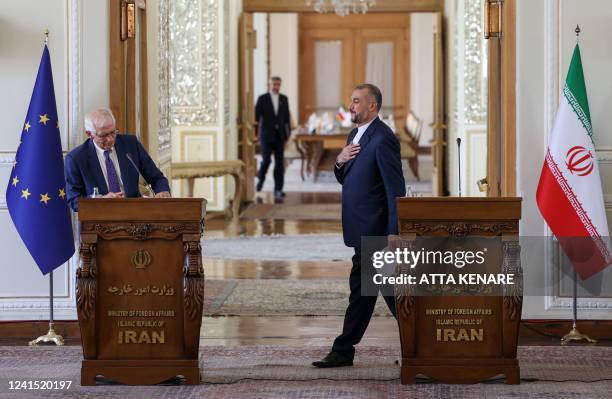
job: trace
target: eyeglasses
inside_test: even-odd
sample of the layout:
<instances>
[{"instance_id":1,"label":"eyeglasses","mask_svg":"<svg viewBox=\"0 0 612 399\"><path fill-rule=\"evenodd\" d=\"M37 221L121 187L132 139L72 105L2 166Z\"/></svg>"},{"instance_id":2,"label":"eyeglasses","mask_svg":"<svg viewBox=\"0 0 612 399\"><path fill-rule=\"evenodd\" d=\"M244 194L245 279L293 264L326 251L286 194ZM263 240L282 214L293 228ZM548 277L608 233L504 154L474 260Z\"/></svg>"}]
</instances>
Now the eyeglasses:
<instances>
[{"instance_id":1,"label":"eyeglasses","mask_svg":"<svg viewBox=\"0 0 612 399\"><path fill-rule=\"evenodd\" d=\"M96 137L102 140L114 138L118 133L119 132L117 129L113 131L101 134L100 133L96 133Z\"/></svg>"}]
</instances>

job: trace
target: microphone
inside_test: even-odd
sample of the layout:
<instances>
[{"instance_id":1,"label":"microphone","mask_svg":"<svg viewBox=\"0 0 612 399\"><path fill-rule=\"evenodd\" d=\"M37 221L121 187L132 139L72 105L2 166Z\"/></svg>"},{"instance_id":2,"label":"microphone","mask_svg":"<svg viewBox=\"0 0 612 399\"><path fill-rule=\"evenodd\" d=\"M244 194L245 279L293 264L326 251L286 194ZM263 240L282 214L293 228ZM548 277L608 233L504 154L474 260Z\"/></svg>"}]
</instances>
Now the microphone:
<instances>
[{"instance_id":1,"label":"microphone","mask_svg":"<svg viewBox=\"0 0 612 399\"><path fill-rule=\"evenodd\" d=\"M461 154L460 150L461 142L461 138L457 138L456 140L457 144L458 152L457 151L458 157L458 179L459 177L458 187L459 197L463 196L462 195L461 188Z\"/></svg>"},{"instance_id":2,"label":"microphone","mask_svg":"<svg viewBox=\"0 0 612 399\"><path fill-rule=\"evenodd\" d=\"M130 153L126 153L126 157L134 168L145 183L144 185L148 190L151 196L154 197L155 193L152 187L146 180L133 160Z\"/></svg>"}]
</instances>

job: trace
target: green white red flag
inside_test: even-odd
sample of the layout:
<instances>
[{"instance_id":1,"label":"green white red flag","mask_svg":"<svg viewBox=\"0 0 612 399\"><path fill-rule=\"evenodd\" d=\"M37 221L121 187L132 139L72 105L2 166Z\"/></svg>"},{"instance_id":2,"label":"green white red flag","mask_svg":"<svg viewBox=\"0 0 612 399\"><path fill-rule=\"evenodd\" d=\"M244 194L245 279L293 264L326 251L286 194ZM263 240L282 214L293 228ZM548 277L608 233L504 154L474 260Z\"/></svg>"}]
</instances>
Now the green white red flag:
<instances>
[{"instance_id":1,"label":"green white red flag","mask_svg":"<svg viewBox=\"0 0 612 399\"><path fill-rule=\"evenodd\" d=\"M608 225L606 217L599 171L593 138L593 133L579 46L577 44L574 51L553 128L549 138L549 143L536 194L537 203L543 217L582 279L587 279L603 269L612 262Z\"/></svg>"}]
</instances>

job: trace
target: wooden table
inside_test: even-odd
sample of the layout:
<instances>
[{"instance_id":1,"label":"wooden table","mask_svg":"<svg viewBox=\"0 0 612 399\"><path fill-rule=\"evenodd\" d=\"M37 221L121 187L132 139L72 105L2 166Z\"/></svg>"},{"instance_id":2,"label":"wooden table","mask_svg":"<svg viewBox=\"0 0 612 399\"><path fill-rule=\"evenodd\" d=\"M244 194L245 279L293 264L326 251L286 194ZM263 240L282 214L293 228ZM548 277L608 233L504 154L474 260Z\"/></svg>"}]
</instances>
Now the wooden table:
<instances>
[{"instance_id":1,"label":"wooden table","mask_svg":"<svg viewBox=\"0 0 612 399\"><path fill-rule=\"evenodd\" d=\"M304 168L306 165L306 174L313 177L314 182L317 180L319 171L325 169L332 169L337 156L346 144L348 134L326 134L304 135L296 135L295 139L301 158L301 178L305 181L304 172Z\"/></svg>"},{"instance_id":2,"label":"wooden table","mask_svg":"<svg viewBox=\"0 0 612 399\"><path fill-rule=\"evenodd\" d=\"M232 203L232 207L227 210L227 215L229 219L239 218L240 212L240 202L244 180L244 162L239 160L228 160L224 161L190 162L171 163L171 178L176 179L188 179L188 197L193 197L195 181L196 178L211 177L218 177L226 175L233 176L235 183L235 193Z\"/></svg>"}]
</instances>

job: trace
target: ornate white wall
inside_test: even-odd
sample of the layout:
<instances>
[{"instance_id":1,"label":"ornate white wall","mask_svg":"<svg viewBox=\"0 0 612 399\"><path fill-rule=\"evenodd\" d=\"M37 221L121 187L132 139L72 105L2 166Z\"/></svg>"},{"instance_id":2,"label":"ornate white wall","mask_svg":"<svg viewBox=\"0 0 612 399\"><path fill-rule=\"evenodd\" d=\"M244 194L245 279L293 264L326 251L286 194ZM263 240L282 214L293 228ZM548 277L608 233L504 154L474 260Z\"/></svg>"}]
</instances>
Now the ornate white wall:
<instances>
[{"instance_id":1,"label":"ornate white wall","mask_svg":"<svg viewBox=\"0 0 612 399\"><path fill-rule=\"evenodd\" d=\"M461 190L463 196L485 196L478 189L476 181L486 176L486 157L487 89L486 85L487 71L487 57L486 42L483 37L483 0L471 0L459 1L446 1L447 36L447 114L448 118L447 143L447 169L450 193L454 196L458 195L459 188L457 138L461 138Z\"/></svg>"},{"instance_id":2,"label":"ornate white wall","mask_svg":"<svg viewBox=\"0 0 612 399\"><path fill-rule=\"evenodd\" d=\"M106 63L99 61L108 59L108 2L81 2L77 0L55 0L33 3L19 0L3 0L0 13L0 51L2 58L0 65L0 84L5 94L0 101L2 116L0 122L0 161L0 250L3 256L0 266L0 274L5 277L0 280L0 320L36 320L47 319L49 315L48 298L49 289L48 277L43 277L17 234L6 208L5 189L26 113L41 56L44 29L48 28L50 32L49 48L51 55L56 97L63 147L66 151L81 143L84 137L81 127L83 110L109 103L108 70ZM55 271L55 319L76 319L74 278L77 258L73 258Z\"/></svg>"},{"instance_id":3,"label":"ornate white wall","mask_svg":"<svg viewBox=\"0 0 612 399\"><path fill-rule=\"evenodd\" d=\"M44 27L51 31L50 47L63 146L65 152L81 143L85 138L82 129L83 113L89 109L109 104L108 58L109 60L108 1L50 0L33 7L31 3L18 0L4 0L0 9L0 85L7 94L0 101L3 116L0 124L0 162L0 225L2 233L0 250L5 255L0 263L0 273L8 278L0 279L0 320L44 320L48 318L48 278L41 275L15 230L7 211L4 194L41 55ZM147 4L149 47L150 118L152 155L166 169L175 150L175 159L235 159L237 155L236 117L238 100L237 25L242 1L197 0L193 1L149 0ZM55 271L55 316L57 320L76 319L74 277L77 265L77 256ZM201 184L195 193L211 200L209 209L222 209L234 188L223 179L215 183ZM187 30L179 23L193 17L197 24L196 31ZM182 33L187 40L181 42L172 39Z\"/></svg>"},{"instance_id":4,"label":"ornate white wall","mask_svg":"<svg viewBox=\"0 0 612 399\"><path fill-rule=\"evenodd\" d=\"M520 232L524 236L543 236L551 234L536 207L535 194L546 147L547 139L554 119L559 97L576 41L574 30L578 23L582 29L580 43L597 153L598 157L609 224L612 220L612 139L609 133L610 119L610 97L612 83L609 78L610 65L612 61L609 38L612 33L612 3L605 0L594 0L586 2L578 0L546 0L534 2L517 1L517 146L518 151L517 168L517 191L523 198L523 212ZM551 288L546 288L546 294L524 298L523 318L571 318L571 301L567 296L561 297ZM542 287L551 287L556 277L557 262L552 248L540 249L538 253L528 253L531 259L543 258L543 263L523 264L526 280L535 281ZM612 319L612 278L608 269L602 280L603 294L601 298L579 299L579 318Z\"/></svg>"},{"instance_id":5,"label":"ornate white wall","mask_svg":"<svg viewBox=\"0 0 612 399\"><path fill-rule=\"evenodd\" d=\"M160 29L166 36L160 36L159 48L160 66L160 120L164 119L167 111L171 136L171 151L172 161L214 161L237 158L237 144L236 111L232 104L237 103L237 70L234 66L237 62L237 19L240 2L212 0L160 0ZM233 194L233 183L224 177L197 180L194 195L208 199L207 210L224 210ZM174 181L172 186L174 194L180 196L185 192L184 182Z\"/></svg>"}]
</instances>

